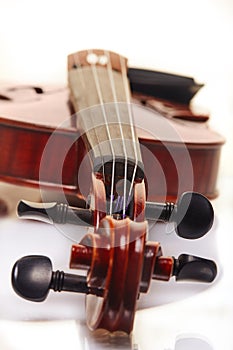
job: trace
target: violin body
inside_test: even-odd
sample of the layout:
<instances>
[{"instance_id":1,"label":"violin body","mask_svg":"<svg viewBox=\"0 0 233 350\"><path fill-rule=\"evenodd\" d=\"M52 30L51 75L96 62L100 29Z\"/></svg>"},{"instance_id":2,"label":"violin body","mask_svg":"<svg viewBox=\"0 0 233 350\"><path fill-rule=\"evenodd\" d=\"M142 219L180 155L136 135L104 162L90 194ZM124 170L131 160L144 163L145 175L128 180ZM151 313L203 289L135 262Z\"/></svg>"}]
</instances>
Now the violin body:
<instances>
[{"instance_id":1,"label":"violin body","mask_svg":"<svg viewBox=\"0 0 233 350\"><path fill-rule=\"evenodd\" d=\"M68 88L48 95L40 95L38 100L14 103L14 109L11 102L2 102L0 113L8 118L0 118L0 146L2 151L0 166L0 179L14 184L51 189L56 191L60 190L79 199L79 205L86 200L91 183L91 165L87 156L87 151L77 125L78 116L74 117L69 101ZM218 195L217 184L217 178L222 144L224 143L223 137L209 128L208 123L208 116L204 116L191 111L189 105L150 96L135 92L132 96L132 106L146 175L147 199L151 201L176 200L180 194L186 191L194 191L199 192L212 199ZM45 151L47 143L53 133L53 148L50 146L47 162ZM40 166L43 157L45 166L41 171ZM56 170L62 168L62 175Z\"/></svg>"}]
</instances>

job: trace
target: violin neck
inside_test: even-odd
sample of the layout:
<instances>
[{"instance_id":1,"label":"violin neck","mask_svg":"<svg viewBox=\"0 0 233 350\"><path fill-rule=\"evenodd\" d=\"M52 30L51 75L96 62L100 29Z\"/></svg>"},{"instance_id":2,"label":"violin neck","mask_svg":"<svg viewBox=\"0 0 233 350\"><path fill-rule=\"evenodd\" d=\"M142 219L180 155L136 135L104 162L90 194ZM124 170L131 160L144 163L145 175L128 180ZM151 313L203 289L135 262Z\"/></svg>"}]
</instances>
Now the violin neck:
<instances>
[{"instance_id":1,"label":"violin neck","mask_svg":"<svg viewBox=\"0 0 233 350\"><path fill-rule=\"evenodd\" d=\"M144 175L141 155L138 140L133 123L133 117L131 107L131 101L130 90L127 75L127 60L123 57L113 52L100 50L87 50L73 54L68 57L68 78L70 90L70 98L77 116L77 123L84 139L92 160L94 172L106 175L111 175L114 167L115 169L115 176L124 176L125 170L125 164L127 164L127 178L131 180L134 174L135 180L142 180Z\"/></svg>"}]
</instances>

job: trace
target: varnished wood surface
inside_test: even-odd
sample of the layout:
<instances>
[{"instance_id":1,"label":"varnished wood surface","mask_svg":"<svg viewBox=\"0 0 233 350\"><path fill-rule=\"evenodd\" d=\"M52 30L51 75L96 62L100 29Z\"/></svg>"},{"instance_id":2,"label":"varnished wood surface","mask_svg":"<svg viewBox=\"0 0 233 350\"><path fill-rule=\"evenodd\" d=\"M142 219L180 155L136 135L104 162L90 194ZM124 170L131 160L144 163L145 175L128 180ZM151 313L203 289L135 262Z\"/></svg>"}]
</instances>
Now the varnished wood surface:
<instances>
[{"instance_id":1,"label":"varnished wood surface","mask_svg":"<svg viewBox=\"0 0 233 350\"><path fill-rule=\"evenodd\" d=\"M3 181L39 187L39 173L40 163L44 148L55 127L62 126L55 134L54 142L57 142L53 155L48 162L48 167L45 172L46 177L41 184L42 187L48 187L56 189L62 188L66 191L75 193L82 197L88 194L92 176L87 176L90 169L90 165L85 156L86 151L82 140L77 134L77 128L71 126L70 113L67 102L68 96L67 91L65 90L54 95L41 96L39 101L28 103L7 104L2 102L0 106L3 115L9 114L10 118L1 118L1 135L0 142L2 152L0 166L0 177ZM166 119L150 110L133 104L134 120L140 140L142 156L145 167L145 173L148 184L148 200L164 199L164 183L167 187L167 197L173 200L176 199L178 191L193 190L204 194L211 198L217 197L217 179L221 149L224 139L217 133L209 128L208 124ZM65 156L65 165L62 172L63 182L62 186L57 170L61 165L61 154ZM67 154L63 154L65 145L71 144L75 142ZM46 119L46 105L48 105L48 116ZM30 115L35 122L30 124ZM189 176L190 170L193 177L193 182ZM28 151L29 155L24 152L22 146ZM56 107L53 112L53 105L56 100ZM40 125L46 120L46 126ZM60 109L61 115L57 114Z\"/></svg>"}]
</instances>

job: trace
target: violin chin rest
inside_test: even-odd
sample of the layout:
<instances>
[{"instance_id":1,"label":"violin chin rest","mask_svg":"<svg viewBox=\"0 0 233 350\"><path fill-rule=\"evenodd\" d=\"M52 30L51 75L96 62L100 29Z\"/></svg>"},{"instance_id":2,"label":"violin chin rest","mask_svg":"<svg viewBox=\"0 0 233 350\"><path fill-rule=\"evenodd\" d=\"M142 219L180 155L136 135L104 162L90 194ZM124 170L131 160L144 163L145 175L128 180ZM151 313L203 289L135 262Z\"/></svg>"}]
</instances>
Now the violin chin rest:
<instances>
[{"instance_id":1,"label":"violin chin rest","mask_svg":"<svg viewBox=\"0 0 233 350\"><path fill-rule=\"evenodd\" d=\"M196 239L200 238L206 234L211 228L213 224L214 218L214 213L213 208L210 202L206 197L199 193L191 192L184 192L181 196L177 204L173 219L176 223L176 232L180 237L188 239Z\"/></svg>"}]
</instances>

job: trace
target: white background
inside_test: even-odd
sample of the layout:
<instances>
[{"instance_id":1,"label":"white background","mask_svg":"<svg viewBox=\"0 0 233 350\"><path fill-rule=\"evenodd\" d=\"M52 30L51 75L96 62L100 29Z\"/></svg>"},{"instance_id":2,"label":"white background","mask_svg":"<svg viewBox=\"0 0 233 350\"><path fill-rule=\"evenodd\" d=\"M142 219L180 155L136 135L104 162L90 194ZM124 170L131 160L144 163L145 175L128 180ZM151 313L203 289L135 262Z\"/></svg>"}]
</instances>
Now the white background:
<instances>
[{"instance_id":1,"label":"white background","mask_svg":"<svg viewBox=\"0 0 233 350\"><path fill-rule=\"evenodd\" d=\"M66 83L66 54L87 48L103 48L113 50L128 57L130 66L143 67L189 75L206 84L194 100L195 104L205 106L211 114L211 125L227 138L227 143L223 148L219 179L220 198L213 201L216 215L214 227L206 238L198 242L188 243L171 237L171 245L169 249L177 253L183 250L213 257L219 262L220 270L218 281L209 288L184 286L184 295L180 294L182 289L171 285L163 287L158 284L152 289L148 300L146 295L140 302L132 338L132 342L124 340L117 343L107 336L96 339L84 327L84 300L77 301L78 311L73 309L76 304L76 296L54 295L47 304L32 306L16 297L10 288L9 273L12 262L22 255L40 252L50 255L57 263L59 268L67 263L65 254L61 257L60 251L68 252L70 243L52 227L44 229L35 224L18 222L14 217L0 221L0 234L0 349L39 349L94 349L100 348L151 349L183 349L180 340L189 341L189 349L196 348L203 350L233 349L232 325L233 321L233 305L232 296L233 290L232 257L233 238L232 225L233 193L232 141L233 127L233 61L232 44L233 22L233 4L231 0L125 1L58 1L0 0L0 83ZM13 204L22 193L20 189L17 195L15 187L1 184L0 191ZM161 226L155 234L168 247L168 237L163 237ZM31 196L35 199L36 193L29 192ZM23 322L27 319L38 322ZM73 320L74 314L78 320ZM45 239L47 244L43 245Z\"/></svg>"}]
</instances>

